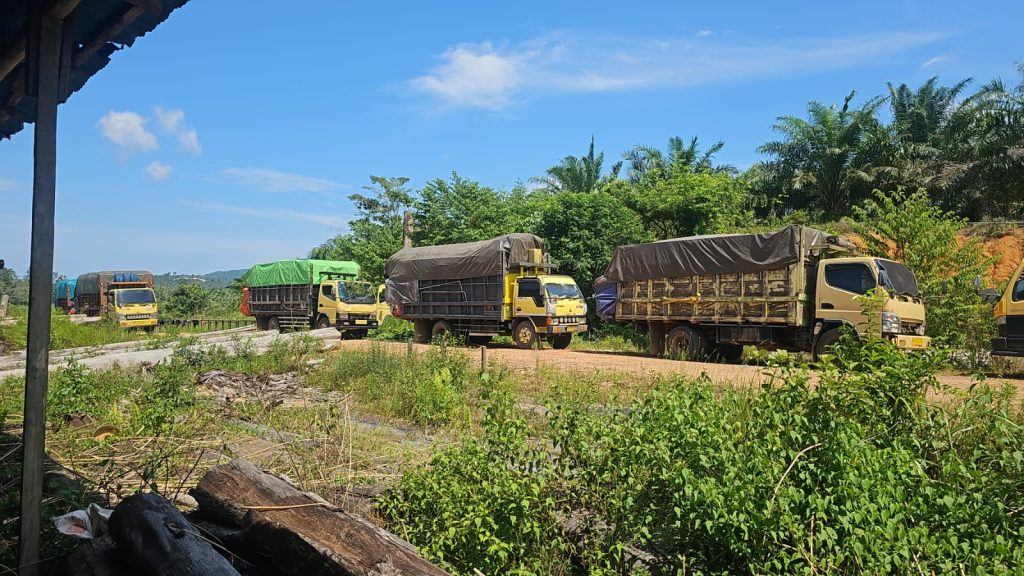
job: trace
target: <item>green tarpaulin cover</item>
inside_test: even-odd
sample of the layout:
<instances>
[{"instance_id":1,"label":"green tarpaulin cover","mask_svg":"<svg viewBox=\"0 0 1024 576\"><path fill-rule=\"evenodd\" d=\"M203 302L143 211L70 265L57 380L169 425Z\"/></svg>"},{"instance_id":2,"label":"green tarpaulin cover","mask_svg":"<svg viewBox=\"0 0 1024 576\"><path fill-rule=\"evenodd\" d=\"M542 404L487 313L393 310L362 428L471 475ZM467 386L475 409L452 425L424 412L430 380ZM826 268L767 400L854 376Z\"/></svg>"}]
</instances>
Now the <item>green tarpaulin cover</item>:
<instances>
[{"instance_id":1,"label":"green tarpaulin cover","mask_svg":"<svg viewBox=\"0 0 1024 576\"><path fill-rule=\"evenodd\" d=\"M319 283L322 279L322 272L340 273L358 277L361 267L354 261L338 261L303 259L294 259L254 265L241 278L247 287L260 287L284 285L298 285L314 283Z\"/></svg>"}]
</instances>

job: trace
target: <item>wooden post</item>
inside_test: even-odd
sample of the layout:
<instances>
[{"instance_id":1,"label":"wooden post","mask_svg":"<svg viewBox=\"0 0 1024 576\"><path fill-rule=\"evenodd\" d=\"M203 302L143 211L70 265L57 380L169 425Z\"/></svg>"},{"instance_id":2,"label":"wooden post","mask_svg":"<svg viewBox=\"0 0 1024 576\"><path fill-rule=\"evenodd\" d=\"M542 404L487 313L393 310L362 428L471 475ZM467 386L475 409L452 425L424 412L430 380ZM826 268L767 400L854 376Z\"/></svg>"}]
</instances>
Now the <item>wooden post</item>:
<instances>
[{"instance_id":1,"label":"wooden post","mask_svg":"<svg viewBox=\"0 0 1024 576\"><path fill-rule=\"evenodd\" d=\"M488 353L486 345L480 347L481 361L480 359L481 364L480 371L482 372L486 372L488 367L488 359L487 357Z\"/></svg>"},{"instance_id":2,"label":"wooden post","mask_svg":"<svg viewBox=\"0 0 1024 576\"><path fill-rule=\"evenodd\" d=\"M9 296L6 294L2 294L0 297L0 320L4 319L6 316L9 303Z\"/></svg>"},{"instance_id":3,"label":"wooden post","mask_svg":"<svg viewBox=\"0 0 1024 576\"><path fill-rule=\"evenodd\" d=\"M412 212L407 210L404 214L403 221L403 248L412 248L413 221Z\"/></svg>"},{"instance_id":4,"label":"wooden post","mask_svg":"<svg viewBox=\"0 0 1024 576\"><path fill-rule=\"evenodd\" d=\"M29 88L36 96L36 119L34 139L34 168L28 327L25 388L19 550L18 563L20 576L34 576L38 574L45 441L46 405L50 327L50 303L53 262L58 94L59 90L60 38L61 22L42 12L40 2L29 2L29 57L26 62L31 71Z\"/></svg>"}]
</instances>

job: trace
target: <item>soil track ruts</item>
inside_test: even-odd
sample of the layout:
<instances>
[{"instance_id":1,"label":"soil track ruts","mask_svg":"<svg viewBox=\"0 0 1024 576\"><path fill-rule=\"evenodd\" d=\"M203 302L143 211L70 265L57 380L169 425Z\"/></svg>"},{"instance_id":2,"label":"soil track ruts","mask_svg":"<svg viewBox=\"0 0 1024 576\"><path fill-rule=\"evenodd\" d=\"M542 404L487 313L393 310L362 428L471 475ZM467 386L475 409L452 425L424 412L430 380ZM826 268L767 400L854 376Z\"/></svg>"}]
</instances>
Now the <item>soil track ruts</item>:
<instances>
[{"instance_id":1,"label":"soil track ruts","mask_svg":"<svg viewBox=\"0 0 1024 576\"><path fill-rule=\"evenodd\" d=\"M706 373L713 383L739 387L750 387L759 385L768 379L767 367L750 365L676 361L626 353L574 350L521 350L511 346L488 345L488 362L497 362L515 370L532 371L539 365L549 369L589 374L598 373L630 374L644 376L653 374L667 376L682 374L693 378ZM396 354L403 354L407 352L408 343L362 340L342 340L339 349L365 349L377 345ZM942 372L937 378L941 384L965 391L977 382L969 376ZM1017 400L1024 401L1024 380L1004 378L989 378L986 382L994 387L1007 383L1015 388ZM459 348L477 362L480 356L477 347ZM421 352L430 348L428 344L414 344L414 349ZM812 383L816 383L817 377L813 372L811 378Z\"/></svg>"}]
</instances>

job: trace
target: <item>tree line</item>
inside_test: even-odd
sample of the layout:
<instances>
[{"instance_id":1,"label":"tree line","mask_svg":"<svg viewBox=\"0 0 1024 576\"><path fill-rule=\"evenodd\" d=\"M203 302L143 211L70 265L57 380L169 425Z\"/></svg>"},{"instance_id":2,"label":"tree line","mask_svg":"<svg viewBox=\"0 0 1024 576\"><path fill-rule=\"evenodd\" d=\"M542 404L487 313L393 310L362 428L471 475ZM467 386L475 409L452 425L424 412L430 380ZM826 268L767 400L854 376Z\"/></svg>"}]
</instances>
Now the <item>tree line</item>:
<instances>
[{"instance_id":1,"label":"tree line","mask_svg":"<svg viewBox=\"0 0 1024 576\"><path fill-rule=\"evenodd\" d=\"M381 280L386 259L402 247L403 213L413 212L415 246L479 240L514 231L535 233L544 239L563 272L574 275L585 291L603 271L615 246L682 236L774 227L792 223L832 223L857 215L856 209L875 197L874 191L926 190L927 202L943 213L962 220L1021 218L1024 208L1024 62L1017 67L1021 77L1014 87L995 79L972 90L972 78L944 86L936 76L918 86L887 84L887 93L860 101L853 91L838 104L808 103L806 116L778 116L773 128L777 138L757 148L763 158L745 171L715 160L725 143L702 145L698 138L671 137L664 148L639 144L609 162L592 140L583 156L568 155L540 176L502 191L456 174L427 182L419 191L410 190L408 178L373 176L363 192L350 196L358 213L349 230L310 250L313 258L357 260L369 279Z\"/></svg>"}]
</instances>

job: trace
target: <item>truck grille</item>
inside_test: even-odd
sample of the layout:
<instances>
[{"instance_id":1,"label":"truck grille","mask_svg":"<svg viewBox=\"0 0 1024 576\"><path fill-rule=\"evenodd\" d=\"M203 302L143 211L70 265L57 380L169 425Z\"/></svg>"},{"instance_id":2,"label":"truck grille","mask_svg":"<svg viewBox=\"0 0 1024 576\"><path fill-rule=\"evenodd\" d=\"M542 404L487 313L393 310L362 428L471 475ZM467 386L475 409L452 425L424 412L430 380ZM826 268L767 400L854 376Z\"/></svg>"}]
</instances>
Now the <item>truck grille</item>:
<instances>
[{"instance_id":1,"label":"truck grille","mask_svg":"<svg viewBox=\"0 0 1024 576\"><path fill-rule=\"evenodd\" d=\"M130 314L125 316L126 320L135 320L150 319L152 316L149 314Z\"/></svg>"},{"instance_id":2,"label":"truck grille","mask_svg":"<svg viewBox=\"0 0 1024 576\"><path fill-rule=\"evenodd\" d=\"M585 317L576 316L572 317L561 317L552 319L552 322L556 324L580 324L585 322Z\"/></svg>"}]
</instances>

